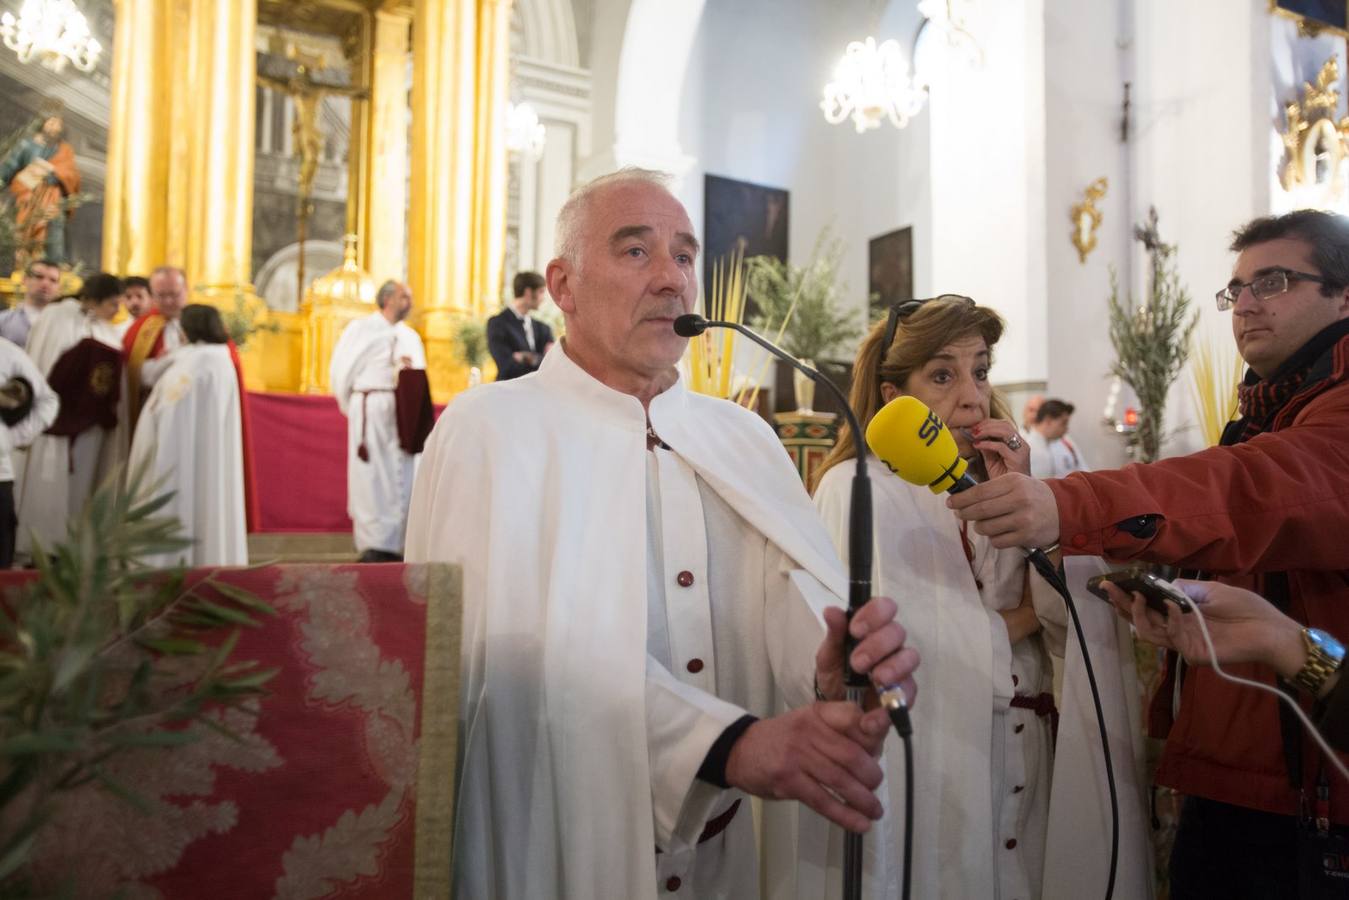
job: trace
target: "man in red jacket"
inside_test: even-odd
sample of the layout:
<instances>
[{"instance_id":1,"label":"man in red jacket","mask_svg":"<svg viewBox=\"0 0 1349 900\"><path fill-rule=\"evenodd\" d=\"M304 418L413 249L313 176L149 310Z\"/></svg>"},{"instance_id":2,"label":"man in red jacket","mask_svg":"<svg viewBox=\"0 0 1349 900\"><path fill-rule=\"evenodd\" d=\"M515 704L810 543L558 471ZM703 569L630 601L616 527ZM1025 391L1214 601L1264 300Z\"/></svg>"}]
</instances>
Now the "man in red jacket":
<instances>
[{"instance_id":1,"label":"man in red jacket","mask_svg":"<svg viewBox=\"0 0 1349 900\"><path fill-rule=\"evenodd\" d=\"M1251 221L1235 234L1231 249L1239 254L1229 285L1217 294L1218 307L1232 312L1234 340L1250 368L1240 389L1240 418L1229 424L1220 446L1184 457L1043 481L1013 474L951 497L950 506L1000 547L1063 545L1063 552L1169 564L1201 571L1221 581L1260 592L1302 625L1344 638L1349 632L1349 331L1349 219L1332 213L1304 210ZM1156 779L1186 795L1171 862L1172 898L1298 897L1297 814L1303 795L1313 799L1321 771L1330 782L1329 820L1349 825L1349 788L1318 758L1311 741L1284 722L1272 696L1222 681L1208 668L1181 669L1172 662L1152 704L1150 727L1168 738ZM1231 665L1235 673L1274 683L1275 673L1265 665ZM1179 676L1179 704L1171 703Z\"/></svg>"}]
</instances>

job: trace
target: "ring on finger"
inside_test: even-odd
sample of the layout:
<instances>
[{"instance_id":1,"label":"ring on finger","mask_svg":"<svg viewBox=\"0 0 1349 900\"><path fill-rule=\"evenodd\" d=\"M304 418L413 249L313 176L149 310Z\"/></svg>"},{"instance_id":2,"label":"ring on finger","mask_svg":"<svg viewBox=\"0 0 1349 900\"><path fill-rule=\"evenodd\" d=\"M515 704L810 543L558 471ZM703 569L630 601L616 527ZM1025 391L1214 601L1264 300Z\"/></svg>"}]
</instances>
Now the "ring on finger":
<instances>
[{"instance_id":1,"label":"ring on finger","mask_svg":"<svg viewBox=\"0 0 1349 900\"><path fill-rule=\"evenodd\" d=\"M1008 438L1006 444L1010 450L1016 451L1019 450L1023 445L1023 441L1015 434Z\"/></svg>"}]
</instances>

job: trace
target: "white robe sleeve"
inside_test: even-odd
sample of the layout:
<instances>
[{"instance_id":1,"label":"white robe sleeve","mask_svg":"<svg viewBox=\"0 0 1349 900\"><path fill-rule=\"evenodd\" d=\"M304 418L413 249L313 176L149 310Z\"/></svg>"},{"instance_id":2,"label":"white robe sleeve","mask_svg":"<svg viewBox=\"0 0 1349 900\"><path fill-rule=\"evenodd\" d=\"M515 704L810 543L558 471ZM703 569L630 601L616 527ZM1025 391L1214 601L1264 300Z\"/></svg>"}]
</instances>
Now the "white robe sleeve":
<instances>
[{"instance_id":1,"label":"white robe sleeve","mask_svg":"<svg viewBox=\"0 0 1349 900\"><path fill-rule=\"evenodd\" d=\"M1068 624L1068 615L1062 596L1028 563L1027 568L1032 604L1040 621L1046 646L1050 653L1061 658L1064 656Z\"/></svg>"},{"instance_id":2,"label":"white robe sleeve","mask_svg":"<svg viewBox=\"0 0 1349 900\"><path fill-rule=\"evenodd\" d=\"M12 374L26 379L32 387L33 393L32 410L24 419L9 428L9 436L13 447L25 448L55 420L59 411L59 398L36 367L27 356L21 356L16 362L15 370Z\"/></svg>"},{"instance_id":3,"label":"white robe sleeve","mask_svg":"<svg viewBox=\"0 0 1349 900\"><path fill-rule=\"evenodd\" d=\"M698 779L697 774L711 747L726 728L745 715L745 710L680 681L653 657L647 655L646 714L654 824L657 844L663 849L674 852L690 849L694 846L723 793L721 789Z\"/></svg>"},{"instance_id":4,"label":"white robe sleeve","mask_svg":"<svg viewBox=\"0 0 1349 900\"><path fill-rule=\"evenodd\" d=\"M410 361L410 367L414 369L425 369L427 365L423 342L418 334L408 326L404 325L398 329L396 356L400 358L407 357Z\"/></svg>"},{"instance_id":5,"label":"white robe sleeve","mask_svg":"<svg viewBox=\"0 0 1349 900\"><path fill-rule=\"evenodd\" d=\"M351 395L357 373L356 363L360 357L364 342L361 338L363 320L357 319L344 328L334 348L330 362L330 388L343 414L348 415Z\"/></svg>"},{"instance_id":6,"label":"white robe sleeve","mask_svg":"<svg viewBox=\"0 0 1349 900\"><path fill-rule=\"evenodd\" d=\"M145 360L141 368L141 378L143 387L147 389L152 388L172 364L174 360L172 350L156 358Z\"/></svg>"}]
</instances>

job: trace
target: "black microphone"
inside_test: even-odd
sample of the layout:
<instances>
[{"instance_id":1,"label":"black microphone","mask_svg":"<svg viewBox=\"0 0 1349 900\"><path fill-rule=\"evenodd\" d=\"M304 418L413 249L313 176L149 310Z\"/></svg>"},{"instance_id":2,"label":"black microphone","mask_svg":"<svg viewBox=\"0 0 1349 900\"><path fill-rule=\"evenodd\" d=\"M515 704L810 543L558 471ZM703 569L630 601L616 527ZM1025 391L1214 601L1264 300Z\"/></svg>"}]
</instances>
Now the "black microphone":
<instances>
[{"instance_id":1,"label":"black microphone","mask_svg":"<svg viewBox=\"0 0 1349 900\"><path fill-rule=\"evenodd\" d=\"M842 392L832 381L747 327L737 322L708 320L698 314L686 314L676 318L673 324L674 332L683 337L696 337L710 327L728 328L738 332L827 389L838 402L851 429L856 450L856 470L852 482L849 534L849 619L870 600L873 543L872 496L866 461L868 447L861 426ZM844 900L856 900L861 897L862 877L862 835L845 831L843 890ZM905 699L900 687L883 690L881 701L890 711L891 720L907 744L912 731ZM856 643L849 632L845 634L845 682L848 698L860 705L868 682L867 676L852 671L850 658Z\"/></svg>"}]
</instances>

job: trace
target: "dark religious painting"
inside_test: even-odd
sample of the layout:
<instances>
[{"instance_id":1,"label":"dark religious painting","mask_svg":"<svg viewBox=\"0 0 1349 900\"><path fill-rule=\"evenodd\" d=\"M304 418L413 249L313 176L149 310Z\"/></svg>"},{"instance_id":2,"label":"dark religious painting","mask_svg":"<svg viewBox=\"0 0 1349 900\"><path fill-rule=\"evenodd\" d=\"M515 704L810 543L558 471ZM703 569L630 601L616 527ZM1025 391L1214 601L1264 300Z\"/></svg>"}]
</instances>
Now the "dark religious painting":
<instances>
[{"instance_id":1,"label":"dark religious painting","mask_svg":"<svg viewBox=\"0 0 1349 900\"><path fill-rule=\"evenodd\" d=\"M789 191L712 175L705 175L705 211L703 265L703 293L705 297L711 292L713 266L717 261L727 258L736 245L743 243L743 256L769 255L786 262L788 251Z\"/></svg>"},{"instance_id":2,"label":"dark religious painting","mask_svg":"<svg viewBox=\"0 0 1349 900\"><path fill-rule=\"evenodd\" d=\"M913 299L913 276L912 227L905 227L874 238L870 239L868 263L869 290L872 318L888 309L891 303Z\"/></svg>"},{"instance_id":3,"label":"dark religious painting","mask_svg":"<svg viewBox=\"0 0 1349 900\"><path fill-rule=\"evenodd\" d=\"M1308 26L1324 28L1340 34L1349 34L1349 4L1342 0L1271 0L1270 10L1305 21Z\"/></svg>"}]
</instances>

